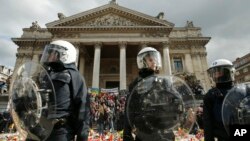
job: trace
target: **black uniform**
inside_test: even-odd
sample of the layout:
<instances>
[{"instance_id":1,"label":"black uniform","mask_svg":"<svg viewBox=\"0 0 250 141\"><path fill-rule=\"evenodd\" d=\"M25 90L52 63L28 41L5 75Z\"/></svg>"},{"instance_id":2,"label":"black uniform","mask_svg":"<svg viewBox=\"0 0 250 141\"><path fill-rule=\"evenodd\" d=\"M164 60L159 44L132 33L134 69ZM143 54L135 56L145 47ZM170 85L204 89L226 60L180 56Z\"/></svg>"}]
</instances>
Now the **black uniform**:
<instances>
[{"instance_id":1,"label":"black uniform","mask_svg":"<svg viewBox=\"0 0 250 141\"><path fill-rule=\"evenodd\" d=\"M132 136L132 129L130 125L129 124L126 114L127 109L126 109L129 97L133 89L142 79L152 75L154 75L154 71L152 70L146 69L142 69L141 71L140 69L139 75L140 76L136 78L129 86L129 95L127 97L125 107L125 116L124 127L124 131L123 140L126 141L132 141L134 140ZM141 141L137 136L135 140L136 141Z\"/></svg>"},{"instance_id":2,"label":"black uniform","mask_svg":"<svg viewBox=\"0 0 250 141\"><path fill-rule=\"evenodd\" d=\"M227 134L223 124L222 117L221 112L222 114L222 107L223 101L225 97L228 92L233 86L233 82L229 82L227 83L220 83L216 84L216 87L209 90L207 94L206 94L204 98L203 117L204 132L205 136L205 141L214 141L214 138L217 137L219 141L225 141L229 140L229 138L228 134Z\"/></svg>"},{"instance_id":3,"label":"black uniform","mask_svg":"<svg viewBox=\"0 0 250 141\"><path fill-rule=\"evenodd\" d=\"M67 65L64 65L64 69L60 68L59 70L56 69L50 72L50 76L55 89L56 97L56 113L48 116L51 118L56 119L57 123L55 123L53 130L51 134L47 140L50 141L68 141L73 139L76 134L77 136L77 140L82 141L87 141L88 139L89 126L90 114L90 102L89 98L87 94L87 89L84 80L80 74L77 70L75 64L71 64Z\"/></svg>"}]
</instances>

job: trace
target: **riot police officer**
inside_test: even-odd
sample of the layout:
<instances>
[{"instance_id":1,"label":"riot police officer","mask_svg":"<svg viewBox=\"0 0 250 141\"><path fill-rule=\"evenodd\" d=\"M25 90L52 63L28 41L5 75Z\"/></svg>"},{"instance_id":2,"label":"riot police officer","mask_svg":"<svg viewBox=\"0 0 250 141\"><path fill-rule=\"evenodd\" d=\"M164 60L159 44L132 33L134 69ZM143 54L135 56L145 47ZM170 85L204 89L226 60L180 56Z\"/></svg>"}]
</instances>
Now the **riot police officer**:
<instances>
[{"instance_id":1,"label":"riot police officer","mask_svg":"<svg viewBox=\"0 0 250 141\"><path fill-rule=\"evenodd\" d=\"M48 71L55 89L56 97L56 112L48 116L54 121L54 127L50 135L47 140L52 141L66 141L73 140L77 135L77 140L87 141L88 137L89 127L89 116L90 104L89 99L87 96L87 91L85 82L83 78L78 71L75 64L76 62L76 50L74 46L70 43L66 41L61 40L52 41L49 45L46 45L41 59L41 62Z\"/></svg>"},{"instance_id":2,"label":"riot police officer","mask_svg":"<svg viewBox=\"0 0 250 141\"><path fill-rule=\"evenodd\" d=\"M214 141L215 136L219 141L221 141L230 140L223 125L222 116L221 111L222 113L222 107L223 101L225 97L228 92L234 85L234 74L235 70L232 63L228 60L224 59L219 59L212 62L212 63L208 70L208 72L211 78L212 78L216 85L215 87L210 89L205 96L204 99L203 117L204 125L205 140L208 141Z\"/></svg>"},{"instance_id":3,"label":"riot police officer","mask_svg":"<svg viewBox=\"0 0 250 141\"><path fill-rule=\"evenodd\" d=\"M150 47L145 47L138 53L137 58L137 64L139 71L139 75L129 86L129 92L131 93L132 90L137 83L144 78L145 78L152 75L157 74L158 74L162 66L161 57L160 53L154 48Z\"/></svg>"},{"instance_id":4,"label":"riot police officer","mask_svg":"<svg viewBox=\"0 0 250 141\"><path fill-rule=\"evenodd\" d=\"M127 96L125 109L125 113L128 111L127 106L128 100L134 87L144 78L157 74L162 66L160 53L155 49L151 47L145 47L138 53L137 58L137 64L139 71L139 75L129 86L129 95ZM132 128L129 124L128 118L129 117L125 116L124 131L123 140L126 141L131 141L133 140L140 141L141 139L136 136L135 139L134 138L132 135Z\"/></svg>"}]
</instances>

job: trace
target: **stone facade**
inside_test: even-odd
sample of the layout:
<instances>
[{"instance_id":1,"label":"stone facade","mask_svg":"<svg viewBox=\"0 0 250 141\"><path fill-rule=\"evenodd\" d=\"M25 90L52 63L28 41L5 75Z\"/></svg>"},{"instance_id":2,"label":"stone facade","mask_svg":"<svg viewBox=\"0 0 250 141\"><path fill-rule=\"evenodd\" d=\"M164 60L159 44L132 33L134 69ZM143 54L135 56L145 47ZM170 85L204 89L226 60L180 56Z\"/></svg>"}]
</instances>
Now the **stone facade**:
<instances>
[{"instance_id":1,"label":"stone facade","mask_svg":"<svg viewBox=\"0 0 250 141\"><path fill-rule=\"evenodd\" d=\"M44 46L50 42L59 39L66 40L74 44L79 52L78 57L78 68L85 78L88 87L118 87L121 89L126 89L130 82L137 76L138 72L136 62L136 56L140 49L146 46L150 46L159 50L162 56L163 68L160 73L161 75L177 74L185 72L194 74L201 82L206 90L210 87L209 80L206 71L208 67L207 62L207 55L205 46L211 38L202 36L200 27L194 27L193 23L188 21L186 27L174 27L174 24L165 20L162 13L156 17L151 16L120 6L114 2L110 3L81 13L67 17L63 16L63 18L60 16L58 20L46 24L46 28L41 28L35 21L30 28L24 28L22 38L11 38L19 46L17 56L15 68L26 61L30 60L37 61L40 59Z\"/></svg>"},{"instance_id":2,"label":"stone facade","mask_svg":"<svg viewBox=\"0 0 250 141\"><path fill-rule=\"evenodd\" d=\"M6 81L11 74L12 76L13 70L2 65L0 65L0 81L5 82L6 82Z\"/></svg>"},{"instance_id":3,"label":"stone facade","mask_svg":"<svg viewBox=\"0 0 250 141\"><path fill-rule=\"evenodd\" d=\"M6 112L8 101L8 96L7 91L8 93L8 87L4 87L0 89L0 113L4 112L5 110ZM1 65L0 66L0 83L3 82L7 83L9 86L9 80L13 72L13 70L5 66Z\"/></svg>"},{"instance_id":4,"label":"stone facade","mask_svg":"<svg viewBox=\"0 0 250 141\"><path fill-rule=\"evenodd\" d=\"M236 59L233 63L235 67L236 71L235 78L236 83L239 83L250 82L250 53L248 53L248 54L242 57Z\"/></svg>"}]
</instances>

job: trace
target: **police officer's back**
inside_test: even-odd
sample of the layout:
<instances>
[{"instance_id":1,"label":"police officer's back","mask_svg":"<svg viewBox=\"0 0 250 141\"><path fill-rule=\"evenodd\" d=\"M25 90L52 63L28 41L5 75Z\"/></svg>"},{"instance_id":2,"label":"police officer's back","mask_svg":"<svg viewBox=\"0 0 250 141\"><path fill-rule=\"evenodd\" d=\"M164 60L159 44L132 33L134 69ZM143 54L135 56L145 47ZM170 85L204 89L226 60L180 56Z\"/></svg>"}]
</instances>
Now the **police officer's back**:
<instances>
[{"instance_id":1,"label":"police officer's back","mask_svg":"<svg viewBox=\"0 0 250 141\"><path fill-rule=\"evenodd\" d=\"M222 117L222 107L223 101L225 97L229 90L233 87L234 83L234 71L233 64L229 61L225 59L219 59L214 61L208 70L208 72L211 77L216 84L216 87L210 89L207 93L204 98L203 119L205 139L207 141L214 141L215 136L219 141L229 140L229 135L227 134L223 124Z\"/></svg>"},{"instance_id":2,"label":"police officer's back","mask_svg":"<svg viewBox=\"0 0 250 141\"><path fill-rule=\"evenodd\" d=\"M84 141L88 139L89 121L89 110L90 106L89 99L87 96L86 84L83 78L78 71L75 65L76 59L76 50L74 46L70 43L66 41L61 40L57 40L52 42L46 46L42 56L41 61L45 67L48 71L55 89L56 97L56 113L50 114L49 117L54 120L54 127L51 134L47 140L59 141L67 141L72 140L77 134L77 140L84 140Z\"/></svg>"}]
</instances>

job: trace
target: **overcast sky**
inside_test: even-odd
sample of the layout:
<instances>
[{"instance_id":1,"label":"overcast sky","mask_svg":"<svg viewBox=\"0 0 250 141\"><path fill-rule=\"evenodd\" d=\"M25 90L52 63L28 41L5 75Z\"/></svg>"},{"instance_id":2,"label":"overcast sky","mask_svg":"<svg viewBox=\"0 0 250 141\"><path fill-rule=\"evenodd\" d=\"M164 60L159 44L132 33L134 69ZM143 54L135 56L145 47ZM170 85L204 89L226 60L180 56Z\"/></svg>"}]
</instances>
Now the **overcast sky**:
<instances>
[{"instance_id":1,"label":"overcast sky","mask_svg":"<svg viewBox=\"0 0 250 141\"><path fill-rule=\"evenodd\" d=\"M208 54L208 63L216 59L223 58L233 61L238 57L241 57L250 52L250 0L117 0L118 4L127 8L141 12L155 17L160 12L165 12L165 19L175 24L176 27L181 27L185 26L187 20L193 21L194 25L202 28L202 32L203 36L211 37L210 41L206 46ZM11 40L12 37L20 37L22 34L22 28L30 27L32 22L37 21L41 27L45 27L45 24L58 19L57 13L62 12L64 15L69 16L106 4L111 0L2 0L0 7L0 17L1 21L0 30L0 65L4 65L8 67L14 67L16 57L17 47Z\"/></svg>"}]
</instances>

